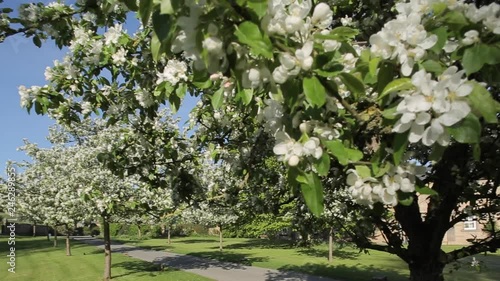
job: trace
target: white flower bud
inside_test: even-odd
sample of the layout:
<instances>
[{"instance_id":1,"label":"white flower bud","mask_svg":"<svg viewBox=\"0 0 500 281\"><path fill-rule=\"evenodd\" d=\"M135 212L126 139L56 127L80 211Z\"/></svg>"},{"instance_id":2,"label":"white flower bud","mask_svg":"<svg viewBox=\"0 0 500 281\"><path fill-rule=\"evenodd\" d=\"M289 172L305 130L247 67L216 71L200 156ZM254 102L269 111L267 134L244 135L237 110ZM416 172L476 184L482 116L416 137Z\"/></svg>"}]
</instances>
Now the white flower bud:
<instances>
[{"instance_id":1,"label":"white flower bud","mask_svg":"<svg viewBox=\"0 0 500 281\"><path fill-rule=\"evenodd\" d=\"M312 127L311 128L310 122L304 122L299 125L299 127L300 131L305 134L307 134L311 131Z\"/></svg>"},{"instance_id":2,"label":"white flower bud","mask_svg":"<svg viewBox=\"0 0 500 281\"><path fill-rule=\"evenodd\" d=\"M313 24L317 25L322 28L326 28L330 25L332 21L333 13L329 6L327 4L323 3L319 3L314 9L314 11L311 19Z\"/></svg>"},{"instance_id":3,"label":"white flower bud","mask_svg":"<svg viewBox=\"0 0 500 281\"><path fill-rule=\"evenodd\" d=\"M299 161L300 163L300 159L297 155L293 155L289 158L288 163L288 165L293 167L298 165Z\"/></svg>"}]
</instances>

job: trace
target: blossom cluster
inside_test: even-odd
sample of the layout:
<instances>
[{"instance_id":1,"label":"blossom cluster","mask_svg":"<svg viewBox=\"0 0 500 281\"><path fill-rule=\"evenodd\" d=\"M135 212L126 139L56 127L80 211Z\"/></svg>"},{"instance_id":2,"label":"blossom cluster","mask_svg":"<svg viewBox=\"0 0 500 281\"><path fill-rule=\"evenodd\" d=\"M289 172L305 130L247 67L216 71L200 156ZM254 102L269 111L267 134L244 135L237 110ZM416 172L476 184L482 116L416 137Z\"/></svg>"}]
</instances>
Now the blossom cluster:
<instances>
[{"instance_id":1,"label":"blossom cluster","mask_svg":"<svg viewBox=\"0 0 500 281\"><path fill-rule=\"evenodd\" d=\"M398 204L398 197L397 192L411 193L415 191L415 186L416 176L424 175L426 168L422 166L418 166L412 163L405 163L398 166L391 165L391 166L387 173L380 178L376 178L371 176L361 175L355 170L353 169L348 170L348 175L346 181L350 193L354 201L360 204L371 206L375 203L380 202L386 205L390 205L394 206Z\"/></svg>"},{"instance_id":2,"label":"blossom cluster","mask_svg":"<svg viewBox=\"0 0 500 281\"><path fill-rule=\"evenodd\" d=\"M432 79L431 74L423 70L418 71L412 77L411 81L415 88L414 90L403 91L398 94L404 98L397 106L397 115L402 115L394 126L393 131L399 133L410 131L408 139L412 144L421 141L424 145L431 146L436 142L442 146L448 146L450 138L446 128L454 125L466 117L472 111L466 98L471 92L473 87L466 79L462 79L464 72L462 69L460 72L456 66L451 66L440 75L437 81Z\"/></svg>"},{"instance_id":3,"label":"blossom cluster","mask_svg":"<svg viewBox=\"0 0 500 281\"><path fill-rule=\"evenodd\" d=\"M292 138L286 133L282 131L277 133L276 138L278 143L274 146L273 151L278 156L278 160L286 162L290 166L296 166L300 162L300 158L304 156L311 156L316 159L320 159L323 154L323 150L320 144L320 140L316 137L312 137L305 141L304 144L296 141Z\"/></svg>"},{"instance_id":4,"label":"blossom cluster","mask_svg":"<svg viewBox=\"0 0 500 281\"><path fill-rule=\"evenodd\" d=\"M385 59L392 59L397 58L401 66L401 73L405 76L409 76L412 72L415 62L421 60L425 55L427 50L434 46L437 42L437 36L427 32L422 24L422 11L417 9L413 10L407 6L421 1L412 1L411 3L398 5L396 7L399 13L396 19L390 21L385 24L382 30L370 37L371 51L374 55L379 56Z\"/></svg>"},{"instance_id":5,"label":"blossom cluster","mask_svg":"<svg viewBox=\"0 0 500 281\"><path fill-rule=\"evenodd\" d=\"M268 10L268 14L263 20L263 25L269 34L277 34L285 36L302 45L295 50L294 54L287 52L282 52L279 57L280 65L272 71L272 76L275 82L279 84L283 84L291 77L298 75L302 70L307 71L311 69L313 62L312 54L314 41L313 34L328 34L333 18L333 13L329 6L324 3L320 3L315 6L311 16L310 13L312 6L312 0L298 1L296 0L286 1L277 0L269 2ZM340 43L334 40L320 40L326 51L332 51L340 48Z\"/></svg>"}]
</instances>

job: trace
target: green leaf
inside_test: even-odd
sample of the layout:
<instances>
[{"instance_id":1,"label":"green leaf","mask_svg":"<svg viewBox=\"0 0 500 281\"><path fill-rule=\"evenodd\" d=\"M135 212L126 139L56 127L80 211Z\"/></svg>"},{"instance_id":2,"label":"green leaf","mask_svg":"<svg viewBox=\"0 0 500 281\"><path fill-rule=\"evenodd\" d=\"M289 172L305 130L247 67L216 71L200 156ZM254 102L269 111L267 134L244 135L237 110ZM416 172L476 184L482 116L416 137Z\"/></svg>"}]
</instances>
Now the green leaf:
<instances>
[{"instance_id":1,"label":"green leaf","mask_svg":"<svg viewBox=\"0 0 500 281\"><path fill-rule=\"evenodd\" d=\"M160 6L160 14L170 14L168 15L174 14L174 9L172 5L172 1L170 0L162 0Z\"/></svg>"},{"instance_id":2,"label":"green leaf","mask_svg":"<svg viewBox=\"0 0 500 281\"><path fill-rule=\"evenodd\" d=\"M398 198L399 204L403 205L404 206L410 206L413 202L414 200L413 193L398 192Z\"/></svg>"},{"instance_id":3,"label":"green leaf","mask_svg":"<svg viewBox=\"0 0 500 281\"><path fill-rule=\"evenodd\" d=\"M479 143L480 139L481 131L481 125L479 119L473 114L469 114L461 121L457 124L453 125L454 126L448 128L448 131L457 142L464 143Z\"/></svg>"},{"instance_id":4,"label":"green leaf","mask_svg":"<svg viewBox=\"0 0 500 281\"><path fill-rule=\"evenodd\" d=\"M495 65L500 63L500 48L495 45L488 45L480 43L467 48L464 52L462 63L463 66L466 71L467 75L477 72L483 68L484 64Z\"/></svg>"},{"instance_id":5,"label":"green leaf","mask_svg":"<svg viewBox=\"0 0 500 281\"><path fill-rule=\"evenodd\" d=\"M36 46L40 48L42 45L41 39L39 38L40 37L35 35L33 38L33 42L35 45Z\"/></svg>"},{"instance_id":6,"label":"green leaf","mask_svg":"<svg viewBox=\"0 0 500 281\"><path fill-rule=\"evenodd\" d=\"M143 25L146 26L148 25L151 15L153 7L153 0L141 0L139 4L139 14Z\"/></svg>"},{"instance_id":7,"label":"green leaf","mask_svg":"<svg viewBox=\"0 0 500 281\"><path fill-rule=\"evenodd\" d=\"M340 164L344 166L346 166L349 162L348 153L345 147L341 141L337 140L333 140L331 141L325 141L325 146L327 147L328 151L332 153L337 159Z\"/></svg>"},{"instance_id":8,"label":"green leaf","mask_svg":"<svg viewBox=\"0 0 500 281\"><path fill-rule=\"evenodd\" d=\"M384 175L390 170L391 166L391 164L387 162L385 162L383 166L380 168L378 170L375 174L375 177L380 177Z\"/></svg>"},{"instance_id":9,"label":"green leaf","mask_svg":"<svg viewBox=\"0 0 500 281\"><path fill-rule=\"evenodd\" d=\"M242 101L244 105L249 105L252 100L254 94L254 90L252 89L244 89L237 94L237 98L241 100Z\"/></svg>"},{"instance_id":10,"label":"green leaf","mask_svg":"<svg viewBox=\"0 0 500 281\"><path fill-rule=\"evenodd\" d=\"M171 18L169 15L165 14L160 14L159 11L155 11L153 14L152 18L153 26L154 31L158 38L160 42L162 42L166 39L168 38L170 32L171 26Z\"/></svg>"},{"instance_id":11,"label":"green leaf","mask_svg":"<svg viewBox=\"0 0 500 281\"><path fill-rule=\"evenodd\" d=\"M487 46L488 50L488 56L487 54L488 60L485 61L487 64L492 65L500 64L500 46L498 42L496 45L489 45Z\"/></svg>"},{"instance_id":12,"label":"green leaf","mask_svg":"<svg viewBox=\"0 0 500 281\"><path fill-rule=\"evenodd\" d=\"M374 58L370 60L369 65L369 73L373 76L375 77L377 74L377 70L379 63L382 60L378 57L374 57Z\"/></svg>"},{"instance_id":13,"label":"green leaf","mask_svg":"<svg viewBox=\"0 0 500 281\"><path fill-rule=\"evenodd\" d=\"M187 84L183 83L181 84L179 84L176 90L176 92L175 92L178 97L182 100L187 92L188 91L187 88Z\"/></svg>"},{"instance_id":14,"label":"green leaf","mask_svg":"<svg viewBox=\"0 0 500 281\"><path fill-rule=\"evenodd\" d=\"M347 148L347 154L350 161L355 162L360 161L363 157L363 153L360 151L356 149Z\"/></svg>"},{"instance_id":15,"label":"green leaf","mask_svg":"<svg viewBox=\"0 0 500 281\"><path fill-rule=\"evenodd\" d=\"M303 83L303 88L306 99L311 105L315 105L319 107L323 106L325 104L326 100L326 92L324 87L318 79L317 77L313 76L312 77L308 77L304 78Z\"/></svg>"},{"instance_id":16,"label":"green leaf","mask_svg":"<svg viewBox=\"0 0 500 281\"><path fill-rule=\"evenodd\" d=\"M432 60L429 60L425 61L421 64L424 69L428 72L431 72L439 75L440 74L444 71L444 67L439 62Z\"/></svg>"},{"instance_id":17,"label":"green leaf","mask_svg":"<svg viewBox=\"0 0 500 281\"><path fill-rule=\"evenodd\" d=\"M395 134L395 137L393 143L393 158L395 166L398 166L407 147L409 140L408 141L408 136L409 132L404 132L406 133L399 133Z\"/></svg>"},{"instance_id":18,"label":"green leaf","mask_svg":"<svg viewBox=\"0 0 500 281\"><path fill-rule=\"evenodd\" d=\"M394 80L395 70L395 68L393 64L386 62L383 61L379 63L379 71L377 77L377 87L376 89L378 93L381 93L388 83L389 83Z\"/></svg>"},{"instance_id":19,"label":"green leaf","mask_svg":"<svg viewBox=\"0 0 500 281\"><path fill-rule=\"evenodd\" d=\"M365 87L362 81L357 78L357 77L351 74L343 72L339 76L342 81L346 86L349 91L355 96L359 96L360 95L365 94Z\"/></svg>"},{"instance_id":20,"label":"green leaf","mask_svg":"<svg viewBox=\"0 0 500 281\"><path fill-rule=\"evenodd\" d=\"M434 3L432 4L432 8L433 10L435 15L438 15L445 11L448 7L446 3Z\"/></svg>"},{"instance_id":21,"label":"green leaf","mask_svg":"<svg viewBox=\"0 0 500 281\"><path fill-rule=\"evenodd\" d=\"M302 174L300 182L302 182L301 186L302 194L304 197L306 204L311 212L317 217L321 215L324 209L324 199L322 183L317 175L313 173L308 173L306 174Z\"/></svg>"},{"instance_id":22,"label":"green leaf","mask_svg":"<svg viewBox=\"0 0 500 281\"><path fill-rule=\"evenodd\" d=\"M385 119L392 120L396 118L397 117L396 112L397 114L397 103L393 103L390 107L387 108L382 111L382 115Z\"/></svg>"},{"instance_id":23,"label":"green leaf","mask_svg":"<svg viewBox=\"0 0 500 281\"><path fill-rule=\"evenodd\" d=\"M223 103L224 94L223 96L224 91L222 87L216 91L211 98L211 103L214 109L215 110L219 110Z\"/></svg>"},{"instance_id":24,"label":"green leaf","mask_svg":"<svg viewBox=\"0 0 500 281\"><path fill-rule=\"evenodd\" d=\"M327 176L329 172L330 166L330 157L328 153L323 153L321 158L316 160L314 164L314 166L319 176Z\"/></svg>"},{"instance_id":25,"label":"green leaf","mask_svg":"<svg viewBox=\"0 0 500 281\"><path fill-rule=\"evenodd\" d=\"M428 187L423 187L415 186L416 193L417 192L421 194L424 194L434 196L438 195L438 193L434 190Z\"/></svg>"},{"instance_id":26,"label":"green leaf","mask_svg":"<svg viewBox=\"0 0 500 281\"><path fill-rule=\"evenodd\" d=\"M258 26L254 23L249 21L245 21L236 28L235 34L240 42L247 45L251 48L252 53L266 57L264 58L273 59L273 50L271 42L267 35L263 35L260 30Z\"/></svg>"},{"instance_id":27,"label":"green leaf","mask_svg":"<svg viewBox=\"0 0 500 281\"><path fill-rule=\"evenodd\" d=\"M489 49L486 45L482 44L477 44L471 47L470 47L465 50L463 55L462 64L468 76L469 75L478 71L479 71L488 60Z\"/></svg>"},{"instance_id":28,"label":"green leaf","mask_svg":"<svg viewBox=\"0 0 500 281\"><path fill-rule=\"evenodd\" d=\"M267 1L257 0L248 0L247 3L247 7L253 11L257 15L259 19L261 19L266 15L268 6L267 3Z\"/></svg>"},{"instance_id":29,"label":"green leaf","mask_svg":"<svg viewBox=\"0 0 500 281\"><path fill-rule=\"evenodd\" d=\"M429 156L429 160L432 161L436 161L436 162L440 161L446 149L446 147L435 144L432 148L431 154Z\"/></svg>"},{"instance_id":30,"label":"green leaf","mask_svg":"<svg viewBox=\"0 0 500 281\"><path fill-rule=\"evenodd\" d=\"M440 27L429 32L437 36L438 39L436 43L433 47L430 48L430 50L438 54L442 52L443 48L445 45L448 38L448 35L447 28L443 26L444 27Z\"/></svg>"},{"instance_id":31,"label":"green leaf","mask_svg":"<svg viewBox=\"0 0 500 281\"><path fill-rule=\"evenodd\" d=\"M161 43L156 35L157 34L153 34L151 38L151 50L152 56L154 61L158 61L159 58L161 54Z\"/></svg>"},{"instance_id":32,"label":"green leaf","mask_svg":"<svg viewBox=\"0 0 500 281\"><path fill-rule=\"evenodd\" d=\"M385 96L393 92L397 92L410 89L414 87L412 83L410 78L399 78L388 83L385 87L381 94L380 94L378 98L379 100L383 98Z\"/></svg>"},{"instance_id":33,"label":"green leaf","mask_svg":"<svg viewBox=\"0 0 500 281\"><path fill-rule=\"evenodd\" d=\"M480 144L476 144L478 143L472 145L473 151L473 156L474 160L479 161L481 157L481 149Z\"/></svg>"},{"instance_id":34,"label":"green leaf","mask_svg":"<svg viewBox=\"0 0 500 281\"><path fill-rule=\"evenodd\" d=\"M129 10L134 11L136 11L140 8L137 5L137 4L136 0L122 0L122 1L126 6Z\"/></svg>"},{"instance_id":35,"label":"green leaf","mask_svg":"<svg viewBox=\"0 0 500 281\"><path fill-rule=\"evenodd\" d=\"M481 85L477 83L473 83L474 85L473 91L467 96L472 106L474 112L484 117L485 121L488 123L498 123L497 116L497 109L495 105L495 101L492 97L489 91Z\"/></svg>"},{"instance_id":36,"label":"green leaf","mask_svg":"<svg viewBox=\"0 0 500 281\"><path fill-rule=\"evenodd\" d=\"M171 109L174 114L177 112L180 107L181 99L176 95L170 95L169 97L169 101Z\"/></svg>"},{"instance_id":37,"label":"green leaf","mask_svg":"<svg viewBox=\"0 0 500 281\"><path fill-rule=\"evenodd\" d=\"M366 166L362 165L356 165L355 168L358 175L362 178L367 178L372 177L370 168Z\"/></svg>"},{"instance_id":38,"label":"green leaf","mask_svg":"<svg viewBox=\"0 0 500 281\"><path fill-rule=\"evenodd\" d=\"M460 31L461 29L469 24L468 20L462 12L456 11L448 11L444 16L444 21L452 28L457 31Z\"/></svg>"}]
</instances>

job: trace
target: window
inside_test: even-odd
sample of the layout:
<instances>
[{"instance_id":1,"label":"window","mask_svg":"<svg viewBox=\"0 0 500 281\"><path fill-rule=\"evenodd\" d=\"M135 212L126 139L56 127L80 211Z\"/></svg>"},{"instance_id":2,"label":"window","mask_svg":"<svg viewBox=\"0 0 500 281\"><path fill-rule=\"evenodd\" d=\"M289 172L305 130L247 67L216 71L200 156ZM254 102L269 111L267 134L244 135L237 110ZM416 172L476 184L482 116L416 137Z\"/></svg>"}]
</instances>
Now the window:
<instances>
[{"instance_id":1,"label":"window","mask_svg":"<svg viewBox=\"0 0 500 281\"><path fill-rule=\"evenodd\" d=\"M464 223L464 230L476 230L477 228L477 222L475 221L475 217L468 217L466 222L465 220Z\"/></svg>"}]
</instances>

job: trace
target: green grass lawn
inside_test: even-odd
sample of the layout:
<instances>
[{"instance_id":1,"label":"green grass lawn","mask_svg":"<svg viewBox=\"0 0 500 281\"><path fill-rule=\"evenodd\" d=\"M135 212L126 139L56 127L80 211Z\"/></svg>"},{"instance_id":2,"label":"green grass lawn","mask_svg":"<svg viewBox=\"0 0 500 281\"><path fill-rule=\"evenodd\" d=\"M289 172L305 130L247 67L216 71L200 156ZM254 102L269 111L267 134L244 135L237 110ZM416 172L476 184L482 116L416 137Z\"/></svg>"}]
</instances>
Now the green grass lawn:
<instances>
[{"instance_id":1,"label":"green grass lawn","mask_svg":"<svg viewBox=\"0 0 500 281\"><path fill-rule=\"evenodd\" d=\"M104 268L104 257L103 250L73 241L72 256L66 256L64 240L60 239L60 245L55 249L52 242L43 237L31 238L16 237L16 273L8 272L7 256L9 246L5 237L0 237L0 275L2 281L96 281L101 280ZM114 253L112 257L112 272L113 280L166 281L208 281L213 280L182 271L170 269L159 271L157 265L128 257L120 253Z\"/></svg>"},{"instance_id":2,"label":"green grass lawn","mask_svg":"<svg viewBox=\"0 0 500 281\"><path fill-rule=\"evenodd\" d=\"M269 268L298 271L320 276L326 276L345 281L366 281L375 276L387 276L390 281L399 281L408 280L409 271L406 264L397 257L383 252L371 251L367 254L362 253L358 250L348 247L334 249L334 262L330 265L327 260L328 251L326 245L322 245L311 248L295 248L285 241L275 241L255 239L226 238L224 242L225 250L221 253L218 249L218 237L187 237L172 239L172 244L168 246L165 239L135 240L130 240L126 243L157 250L164 250L227 261L239 262L243 264ZM463 259L461 268L450 274L446 273L446 280L455 281L500 281L500 254L488 254L487 256L479 255L475 257L484 263L485 268L479 274L470 265L471 257ZM445 271L449 272L454 266L448 266ZM452 250L448 245L446 250Z\"/></svg>"}]
</instances>

